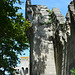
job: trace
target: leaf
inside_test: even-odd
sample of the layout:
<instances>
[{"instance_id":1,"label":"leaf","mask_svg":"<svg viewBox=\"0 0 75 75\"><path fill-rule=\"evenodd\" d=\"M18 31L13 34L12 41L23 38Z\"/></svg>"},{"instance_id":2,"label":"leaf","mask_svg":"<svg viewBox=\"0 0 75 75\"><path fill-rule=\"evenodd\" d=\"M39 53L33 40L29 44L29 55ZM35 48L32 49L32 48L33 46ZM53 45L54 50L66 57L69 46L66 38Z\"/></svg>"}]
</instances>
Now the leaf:
<instances>
[{"instance_id":1,"label":"leaf","mask_svg":"<svg viewBox=\"0 0 75 75\"><path fill-rule=\"evenodd\" d=\"M14 3L19 3L19 4L23 3L19 0L0 0L0 18L1 16L0 21L0 68L3 68L3 70L0 70L0 74L3 75L5 75L5 71L9 72L10 74L11 75L15 75L13 74L14 68L17 64L18 60L19 60L17 56L19 54L21 54L21 52L29 47L29 42L29 41L26 35L26 31L30 26L31 28L30 22L27 20L25 20L22 13L17 13L18 9L20 9L20 7L14 6ZM26 44L27 42L28 44Z\"/></svg>"}]
</instances>

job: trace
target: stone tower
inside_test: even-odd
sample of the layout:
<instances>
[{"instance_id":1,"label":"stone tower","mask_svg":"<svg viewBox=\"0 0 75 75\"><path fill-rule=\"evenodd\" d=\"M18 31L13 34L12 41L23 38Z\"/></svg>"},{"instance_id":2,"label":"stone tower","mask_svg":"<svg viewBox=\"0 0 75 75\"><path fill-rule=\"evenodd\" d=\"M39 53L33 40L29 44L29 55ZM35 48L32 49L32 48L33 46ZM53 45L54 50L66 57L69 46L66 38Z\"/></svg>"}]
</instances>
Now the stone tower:
<instances>
[{"instance_id":1,"label":"stone tower","mask_svg":"<svg viewBox=\"0 0 75 75\"><path fill-rule=\"evenodd\" d=\"M55 63L54 56L54 51L52 38L53 36L53 28L51 24L47 25L45 24L41 25L41 22L47 22L49 18L47 10L49 10L46 6L38 5L30 5L26 4L26 18L30 20L29 21L32 23L32 27L33 28L29 29L28 33L32 35L29 35L30 39L30 46L31 44L30 51L31 51L30 54L30 75L56 75ZM28 1L27 2L28 4Z\"/></svg>"},{"instance_id":2,"label":"stone tower","mask_svg":"<svg viewBox=\"0 0 75 75\"><path fill-rule=\"evenodd\" d=\"M21 60L20 66L15 67L15 71L16 69L15 75L29 75L29 57L23 57L22 55ZM19 74L16 73L17 71L18 73Z\"/></svg>"}]
</instances>

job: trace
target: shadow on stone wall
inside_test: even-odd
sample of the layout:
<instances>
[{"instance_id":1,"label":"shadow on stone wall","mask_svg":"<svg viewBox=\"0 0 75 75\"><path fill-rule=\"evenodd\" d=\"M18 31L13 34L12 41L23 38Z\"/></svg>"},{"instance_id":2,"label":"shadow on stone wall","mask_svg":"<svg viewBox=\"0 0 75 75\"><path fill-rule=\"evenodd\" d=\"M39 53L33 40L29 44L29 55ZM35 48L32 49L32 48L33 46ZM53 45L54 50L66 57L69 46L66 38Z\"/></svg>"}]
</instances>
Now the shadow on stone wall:
<instances>
[{"instance_id":1,"label":"shadow on stone wall","mask_svg":"<svg viewBox=\"0 0 75 75\"><path fill-rule=\"evenodd\" d=\"M32 37L31 48L31 62L30 60L31 64L31 75L43 75L46 74L44 75L49 74L54 74L55 75L55 66L54 57L54 53L53 42L51 38L52 36L52 32L50 31L51 25L44 25L40 26L37 26L37 31L35 33L33 39Z\"/></svg>"},{"instance_id":2,"label":"shadow on stone wall","mask_svg":"<svg viewBox=\"0 0 75 75\"><path fill-rule=\"evenodd\" d=\"M55 59L56 71L57 75L61 75L62 73L63 68L62 70L63 67L63 63L62 65L63 61L63 46L61 41L60 40L59 32L57 31L55 35L55 38L53 42L54 44L53 43L54 47L54 55Z\"/></svg>"}]
</instances>

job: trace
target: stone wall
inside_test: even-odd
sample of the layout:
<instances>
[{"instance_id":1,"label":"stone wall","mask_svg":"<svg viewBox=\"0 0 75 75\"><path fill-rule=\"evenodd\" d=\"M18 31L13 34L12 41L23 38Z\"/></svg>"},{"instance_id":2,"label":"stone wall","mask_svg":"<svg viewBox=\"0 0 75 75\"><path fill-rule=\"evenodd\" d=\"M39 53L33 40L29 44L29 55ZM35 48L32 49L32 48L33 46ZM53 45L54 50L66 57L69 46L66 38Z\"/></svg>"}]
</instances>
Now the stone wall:
<instances>
[{"instance_id":1,"label":"stone wall","mask_svg":"<svg viewBox=\"0 0 75 75\"><path fill-rule=\"evenodd\" d=\"M15 71L16 69L15 75L29 75L29 57L21 57L20 61L21 59L20 63L21 61L20 66L15 67ZM16 74L16 72L17 72L17 73Z\"/></svg>"},{"instance_id":2,"label":"stone wall","mask_svg":"<svg viewBox=\"0 0 75 75\"><path fill-rule=\"evenodd\" d=\"M53 17L54 23L53 24L54 26L52 27L55 27L55 33L54 44L53 42L54 46L54 51L55 57L56 71L57 75L71 75L70 69L71 70L73 68L75 68L75 5L74 1L71 1L71 2L68 7L68 12L66 16L66 22L63 16L59 13L58 12L57 10L56 12L57 9L53 12L56 13L55 16L53 15L54 18L56 15L55 21ZM57 22L58 19L59 22Z\"/></svg>"},{"instance_id":3,"label":"stone wall","mask_svg":"<svg viewBox=\"0 0 75 75\"><path fill-rule=\"evenodd\" d=\"M31 47L30 50L31 48L30 57L30 66L31 64L30 69L30 75L56 75L55 65L54 56L54 51L52 38L53 34L53 28L52 24L47 25L45 24L41 25L41 22L47 22L49 17L48 14L50 14L46 11L49 10L46 6L38 5L31 5L26 8L27 12L27 18L31 21L32 25L33 26L29 29L28 34L30 34L32 35L29 35L30 39L30 43Z\"/></svg>"},{"instance_id":4,"label":"stone wall","mask_svg":"<svg viewBox=\"0 0 75 75\"><path fill-rule=\"evenodd\" d=\"M66 18L68 19L66 20L67 26L69 26L70 29L69 30L70 34L67 33L67 39L66 50L67 48L66 53L66 57L68 58L65 58L65 62L66 60L65 64L64 64L66 69L65 70L65 74L68 75L70 74L70 70L73 68L75 68L75 1L73 1L69 4L68 8L68 12Z\"/></svg>"},{"instance_id":5,"label":"stone wall","mask_svg":"<svg viewBox=\"0 0 75 75\"><path fill-rule=\"evenodd\" d=\"M54 34L53 44L54 46L54 56L55 54L54 58L55 57L56 71L57 74L55 75L61 75L63 70L63 66L64 56L63 57L64 49L64 40L63 39L65 39L65 41L67 41L66 38L65 33L65 20L64 16L63 16L58 8L53 8L53 16L52 14L53 18L52 16L53 20ZM64 37L63 36L64 34Z\"/></svg>"},{"instance_id":6,"label":"stone wall","mask_svg":"<svg viewBox=\"0 0 75 75\"><path fill-rule=\"evenodd\" d=\"M52 20L52 23L47 23L49 19L49 14L48 10L49 10L46 6L38 5L31 5L31 1L29 0L27 0L26 3L26 19L30 19L29 20L31 23L32 27L28 29L27 34L28 37L30 42L30 75L71 75L70 70L75 67L75 54L74 56L75 50L74 51L75 47L75 25L74 27L75 21L75 1L71 1L70 5L68 7L68 12L66 16L66 21L64 17L65 16L63 16L58 8L53 8L52 10L53 12L51 16Z\"/></svg>"}]
</instances>

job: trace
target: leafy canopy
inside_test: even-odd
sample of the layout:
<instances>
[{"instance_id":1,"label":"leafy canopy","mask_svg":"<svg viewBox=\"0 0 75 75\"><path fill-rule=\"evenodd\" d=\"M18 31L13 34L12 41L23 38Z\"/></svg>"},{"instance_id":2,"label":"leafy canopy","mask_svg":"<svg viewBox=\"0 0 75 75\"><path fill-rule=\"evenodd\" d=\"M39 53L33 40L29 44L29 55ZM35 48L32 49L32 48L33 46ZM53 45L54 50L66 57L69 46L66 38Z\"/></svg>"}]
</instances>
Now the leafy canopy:
<instances>
[{"instance_id":1,"label":"leafy canopy","mask_svg":"<svg viewBox=\"0 0 75 75\"><path fill-rule=\"evenodd\" d=\"M5 73L6 71L10 73L10 75L12 75L14 70L14 68L17 64L18 59L17 54L21 54L22 51L29 47L30 46L26 43L29 43L27 38L25 30L26 30L26 26L31 24L23 18L22 13L18 14L20 13L17 13L18 9L19 9L21 8L13 5L16 3L22 4L20 3L23 3L19 0L0 0L0 73L1 75L5 75Z\"/></svg>"},{"instance_id":2,"label":"leafy canopy","mask_svg":"<svg viewBox=\"0 0 75 75\"><path fill-rule=\"evenodd\" d=\"M71 69L71 71L72 75L75 75L75 68Z\"/></svg>"}]
</instances>

